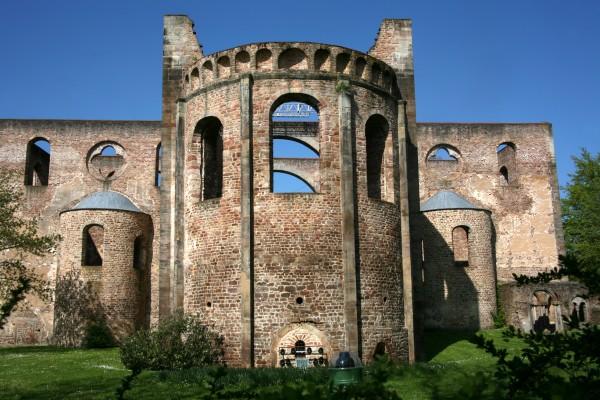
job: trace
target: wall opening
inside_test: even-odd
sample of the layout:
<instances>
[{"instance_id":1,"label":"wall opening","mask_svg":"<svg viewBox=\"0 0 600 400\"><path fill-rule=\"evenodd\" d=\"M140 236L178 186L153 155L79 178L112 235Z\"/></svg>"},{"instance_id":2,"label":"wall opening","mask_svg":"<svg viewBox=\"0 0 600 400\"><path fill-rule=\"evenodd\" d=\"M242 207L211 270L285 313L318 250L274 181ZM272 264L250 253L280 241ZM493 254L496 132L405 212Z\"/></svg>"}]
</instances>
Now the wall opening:
<instances>
[{"instance_id":1,"label":"wall opening","mask_svg":"<svg viewBox=\"0 0 600 400\"><path fill-rule=\"evenodd\" d=\"M104 228L100 225L92 224L85 227L83 231L82 244L82 266L103 266L104 250Z\"/></svg>"},{"instance_id":2,"label":"wall opening","mask_svg":"<svg viewBox=\"0 0 600 400\"><path fill-rule=\"evenodd\" d=\"M499 171L499 175L500 183L504 185L511 184L516 182L516 148L514 143L508 142L504 142L497 146L497 156Z\"/></svg>"},{"instance_id":3,"label":"wall opening","mask_svg":"<svg viewBox=\"0 0 600 400\"><path fill-rule=\"evenodd\" d=\"M441 161L454 162L458 161L459 156L459 152L454 148L450 146L446 145L437 145L429 151L427 158L426 157L427 161Z\"/></svg>"},{"instance_id":4,"label":"wall opening","mask_svg":"<svg viewBox=\"0 0 600 400\"><path fill-rule=\"evenodd\" d=\"M309 96L301 94L288 94L283 96L274 103L271 109L270 127L271 135L270 147L271 179L271 191L275 193L312 193L318 191L320 162L319 157L319 114L316 100Z\"/></svg>"},{"instance_id":5,"label":"wall opening","mask_svg":"<svg viewBox=\"0 0 600 400\"><path fill-rule=\"evenodd\" d=\"M381 199L385 193L386 177L386 170L384 162L386 158L386 144L388 140L389 125L386 119L380 115L375 114L368 119L365 127L366 143L366 160L367 182L368 195L370 198ZM388 177L388 181L394 178Z\"/></svg>"},{"instance_id":6,"label":"wall opening","mask_svg":"<svg viewBox=\"0 0 600 400\"><path fill-rule=\"evenodd\" d=\"M295 48L291 48L286 50L281 53L278 60L278 64L279 68L284 69L298 70L303 69L307 69L307 60L306 55L301 49Z\"/></svg>"},{"instance_id":7,"label":"wall opening","mask_svg":"<svg viewBox=\"0 0 600 400\"><path fill-rule=\"evenodd\" d=\"M337 55L336 60L336 71L337 73L348 74L349 72L350 58L350 54L346 53L341 53Z\"/></svg>"},{"instance_id":8,"label":"wall opening","mask_svg":"<svg viewBox=\"0 0 600 400\"><path fill-rule=\"evenodd\" d=\"M221 197L222 193L223 171L223 127L219 119L215 117L205 117L197 123L194 132L199 138L200 144L201 166L200 170L202 186L202 194L201 199L206 200Z\"/></svg>"},{"instance_id":9,"label":"wall opening","mask_svg":"<svg viewBox=\"0 0 600 400\"><path fill-rule=\"evenodd\" d=\"M51 148L49 141L43 138L35 138L28 143L27 148L25 178L25 185L30 186L48 186Z\"/></svg>"},{"instance_id":10,"label":"wall opening","mask_svg":"<svg viewBox=\"0 0 600 400\"><path fill-rule=\"evenodd\" d=\"M452 234L452 243L453 249L455 266L464 267L469 265L469 228L465 226L458 226L453 229Z\"/></svg>"},{"instance_id":11,"label":"wall opening","mask_svg":"<svg viewBox=\"0 0 600 400\"><path fill-rule=\"evenodd\" d=\"M330 51L326 49L319 49L315 52L314 59L314 66L316 71L322 71L329 72L331 67L330 62Z\"/></svg>"},{"instance_id":12,"label":"wall opening","mask_svg":"<svg viewBox=\"0 0 600 400\"><path fill-rule=\"evenodd\" d=\"M133 252L133 267L136 269L141 270L145 269L146 264L147 260L147 252L146 245L144 237L141 235L136 237L134 241Z\"/></svg>"},{"instance_id":13,"label":"wall opening","mask_svg":"<svg viewBox=\"0 0 600 400\"><path fill-rule=\"evenodd\" d=\"M588 320L587 311L588 313L586 302L584 298L577 296L572 301L572 308L570 314L571 321L580 322L587 322Z\"/></svg>"},{"instance_id":14,"label":"wall opening","mask_svg":"<svg viewBox=\"0 0 600 400\"><path fill-rule=\"evenodd\" d=\"M272 69L272 52L268 49L261 49L256 52L255 58L256 56L256 64L257 70L263 71L267 71Z\"/></svg>"},{"instance_id":15,"label":"wall opening","mask_svg":"<svg viewBox=\"0 0 600 400\"><path fill-rule=\"evenodd\" d=\"M538 290L533 293L530 312L533 330L538 333L546 331L551 332L562 331L562 317L560 309L560 304L557 298L545 290Z\"/></svg>"},{"instance_id":16,"label":"wall opening","mask_svg":"<svg viewBox=\"0 0 600 400\"><path fill-rule=\"evenodd\" d=\"M162 145L163 144L159 143L156 148L155 163L155 183L154 183L156 187L160 187L161 186L162 178L162 158L163 152Z\"/></svg>"}]
</instances>

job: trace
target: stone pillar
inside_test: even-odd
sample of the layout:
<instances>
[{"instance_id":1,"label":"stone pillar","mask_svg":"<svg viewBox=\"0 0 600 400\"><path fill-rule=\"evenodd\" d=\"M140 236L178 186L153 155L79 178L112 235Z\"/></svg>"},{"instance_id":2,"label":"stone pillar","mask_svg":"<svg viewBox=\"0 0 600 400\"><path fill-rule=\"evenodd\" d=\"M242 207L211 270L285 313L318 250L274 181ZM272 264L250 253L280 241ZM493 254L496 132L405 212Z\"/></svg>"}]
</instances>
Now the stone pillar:
<instances>
[{"instance_id":1,"label":"stone pillar","mask_svg":"<svg viewBox=\"0 0 600 400\"><path fill-rule=\"evenodd\" d=\"M179 15L168 15L164 17L163 40L162 115L162 126L161 143L163 151L162 166L162 174L160 204L161 208L159 241L160 245L159 268L159 319L168 316L172 311L172 307L177 303L174 296L176 292L174 288L177 284L173 281L175 273L176 243L175 193L176 189L176 170L178 166L176 160L177 113L176 102L183 92L185 70L194 62L203 56L193 30L193 23L188 17Z\"/></svg>"},{"instance_id":2,"label":"stone pillar","mask_svg":"<svg viewBox=\"0 0 600 400\"><path fill-rule=\"evenodd\" d=\"M177 311L183 310L184 292L184 257L185 231L184 188L185 154L185 126L186 104L184 100L177 101L175 158L177 167L175 173L175 203L174 221L176 221L174 236L174 266L172 276L172 287L173 293L171 297L172 301L171 309Z\"/></svg>"},{"instance_id":3,"label":"stone pillar","mask_svg":"<svg viewBox=\"0 0 600 400\"><path fill-rule=\"evenodd\" d=\"M252 367L254 363L253 338L253 183L252 122L252 78L249 74L240 79L240 107L241 171L241 259L240 282L241 304L241 362L243 367Z\"/></svg>"},{"instance_id":4,"label":"stone pillar","mask_svg":"<svg viewBox=\"0 0 600 400\"><path fill-rule=\"evenodd\" d=\"M402 263L401 267L403 280L403 303L405 327L407 331L408 349L408 359L411 364L415 361L414 326L413 311L413 303L412 270L411 254L410 215L408 185L408 179L406 153L406 130L405 107L406 103L403 101L398 101L397 122L398 163L399 179L399 195L400 199L399 203L401 219L401 237Z\"/></svg>"},{"instance_id":5,"label":"stone pillar","mask_svg":"<svg viewBox=\"0 0 600 400\"><path fill-rule=\"evenodd\" d=\"M353 150L354 144L354 136L352 118L352 98L347 92L341 91L338 97L339 127L341 171L340 176L341 188L342 240L343 282L345 329L345 350L354 352L360 355L360 346L358 318L358 300L356 250L356 211L357 213L355 190L354 154Z\"/></svg>"}]
</instances>

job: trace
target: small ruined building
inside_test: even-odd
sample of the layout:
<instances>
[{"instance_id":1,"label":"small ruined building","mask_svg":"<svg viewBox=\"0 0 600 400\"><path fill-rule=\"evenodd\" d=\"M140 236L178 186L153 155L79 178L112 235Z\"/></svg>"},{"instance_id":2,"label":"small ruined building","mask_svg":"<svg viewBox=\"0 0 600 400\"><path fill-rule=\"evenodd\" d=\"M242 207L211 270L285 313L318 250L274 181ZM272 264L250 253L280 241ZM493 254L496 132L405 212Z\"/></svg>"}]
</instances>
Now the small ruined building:
<instances>
[{"instance_id":1,"label":"small ruined building","mask_svg":"<svg viewBox=\"0 0 600 400\"><path fill-rule=\"evenodd\" d=\"M428 123L416 121L411 20L383 20L373 47L367 53L333 45L303 42L252 43L205 56L196 38L191 20L184 16L164 17L163 121L0 120L0 166L23 173L26 213L38 219L42 232L60 233L63 238L56 252L36 262L56 288L54 304L46 304L31 297L25 309L16 312L0 335L3 345L80 339L81 331L69 326L76 311L70 298L82 297L95 303L94 316L102 315L118 340L179 310L193 314L224 336L227 363L238 366L321 366L338 351L355 351L366 362L382 352L409 362L419 353L419 339L424 328L471 329L491 327L499 297L511 324L528 329L562 330L561 315L579 314L581 319L592 318L584 287L566 281L531 288L512 285L512 273L533 274L555 267L562 247L558 191L551 126L547 123Z\"/></svg>"}]
</instances>

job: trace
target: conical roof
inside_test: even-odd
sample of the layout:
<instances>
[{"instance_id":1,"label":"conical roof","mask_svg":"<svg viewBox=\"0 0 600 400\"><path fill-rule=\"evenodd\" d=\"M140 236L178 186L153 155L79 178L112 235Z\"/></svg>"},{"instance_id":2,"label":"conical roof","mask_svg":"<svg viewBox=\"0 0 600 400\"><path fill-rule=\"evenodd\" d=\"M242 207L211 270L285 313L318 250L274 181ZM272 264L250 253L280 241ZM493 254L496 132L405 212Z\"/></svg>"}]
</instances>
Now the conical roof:
<instances>
[{"instance_id":1,"label":"conical roof","mask_svg":"<svg viewBox=\"0 0 600 400\"><path fill-rule=\"evenodd\" d=\"M426 201L421 205L421 211L428 211L448 209L479 209L462 197L455 193L451 191L440 191Z\"/></svg>"},{"instance_id":2,"label":"conical roof","mask_svg":"<svg viewBox=\"0 0 600 400\"><path fill-rule=\"evenodd\" d=\"M82 199L72 210L87 209L115 210L124 211L141 212L141 210L126 197L118 192L110 191L102 191L100 192L96 192L89 195Z\"/></svg>"}]
</instances>

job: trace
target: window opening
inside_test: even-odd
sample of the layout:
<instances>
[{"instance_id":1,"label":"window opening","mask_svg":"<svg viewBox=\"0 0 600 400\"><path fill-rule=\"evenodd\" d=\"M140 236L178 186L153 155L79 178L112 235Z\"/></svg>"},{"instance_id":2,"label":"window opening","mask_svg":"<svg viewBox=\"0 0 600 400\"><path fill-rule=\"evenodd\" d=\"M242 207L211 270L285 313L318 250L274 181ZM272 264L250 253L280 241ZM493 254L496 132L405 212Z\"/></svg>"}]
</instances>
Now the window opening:
<instances>
[{"instance_id":1,"label":"window opening","mask_svg":"<svg viewBox=\"0 0 600 400\"><path fill-rule=\"evenodd\" d=\"M319 154L319 115L315 100L305 95L286 95L274 106L271 116L271 188L274 193L313 193L318 190Z\"/></svg>"},{"instance_id":2,"label":"window opening","mask_svg":"<svg viewBox=\"0 0 600 400\"><path fill-rule=\"evenodd\" d=\"M454 256L454 261L456 266L468 266L469 262L469 245L468 238L469 232L467 227L462 226L458 226L453 229L452 234L452 240Z\"/></svg>"},{"instance_id":3,"label":"window opening","mask_svg":"<svg viewBox=\"0 0 600 400\"><path fill-rule=\"evenodd\" d=\"M207 117L198 122L195 131L195 135L199 135L201 142L200 152L201 156L202 199L205 200L222 197L223 169L223 127L220 121L215 117Z\"/></svg>"},{"instance_id":4,"label":"window opening","mask_svg":"<svg viewBox=\"0 0 600 400\"><path fill-rule=\"evenodd\" d=\"M85 227L83 231L82 246L83 250L82 259L82 266L102 266L103 264L104 229L101 225L90 225Z\"/></svg>"},{"instance_id":5,"label":"window opening","mask_svg":"<svg viewBox=\"0 0 600 400\"><path fill-rule=\"evenodd\" d=\"M365 127L366 145L366 163L368 196L377 199L382 199L382 193L385 193L386 173L386 169L384 164L385 158L386 143L388 138L389 125L383 116L377 115L373 115L368 119Z\"/></svg>"},{"instance_id":6,"label":"window opening","mask_svg":"<svg viewBox=\"0 0 600 400\"><path fill-rule=\"evenodd\" d=\"M47 186L49 179L49 173L51 149L50 143L46 139L38 138L30 141L27 146L25 179L25 185L30 186Z\"/></svg>"},{"instance_id":7,"label":"window opening","mask_svg":"<svg viewBox=\"0 0 600 400\"><path fill-rule=\"evenodd\" d=\"M162 178L162 156L163 152L162 145L160 142L157 146L156 151L156 159L155 164L156 162L155 171L155 186L159 187L161 186Z\"/></svg>"}]
</instances>

